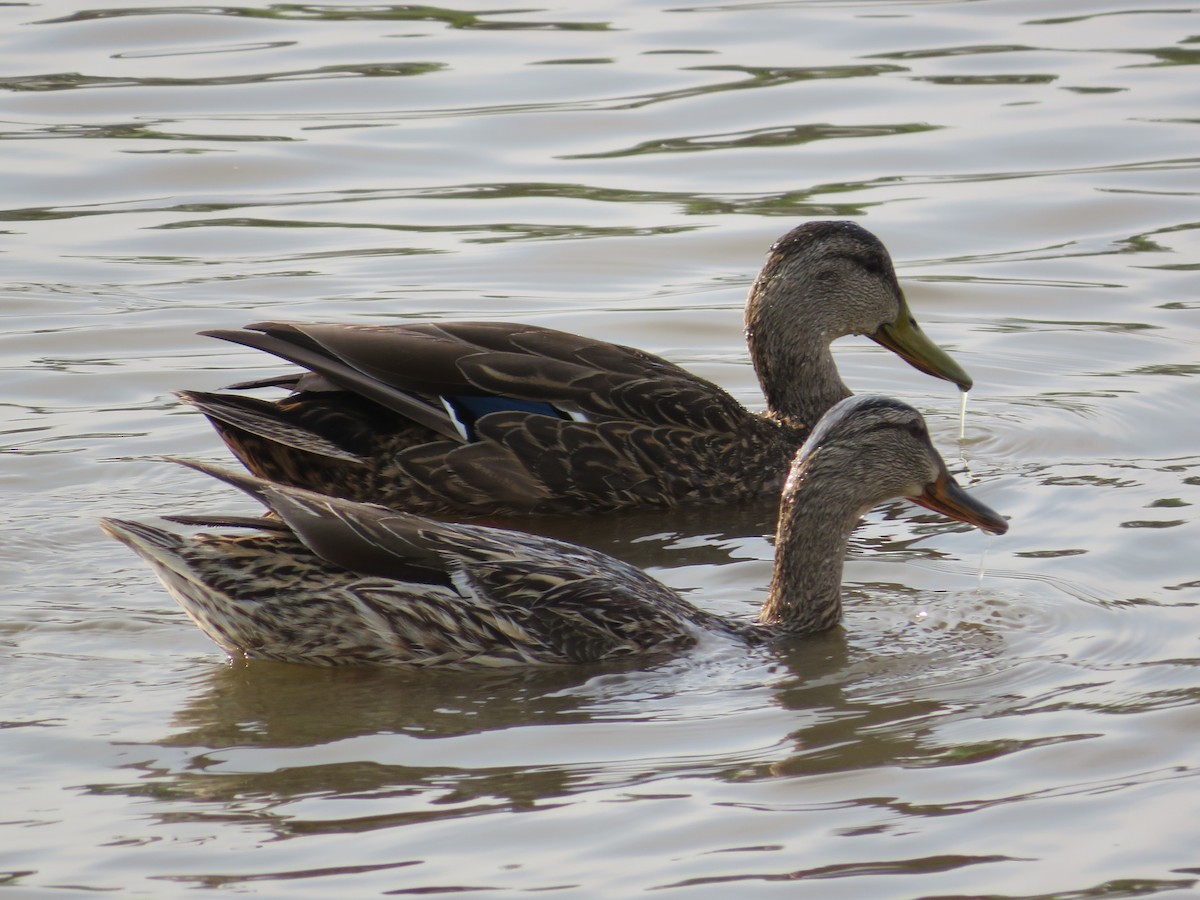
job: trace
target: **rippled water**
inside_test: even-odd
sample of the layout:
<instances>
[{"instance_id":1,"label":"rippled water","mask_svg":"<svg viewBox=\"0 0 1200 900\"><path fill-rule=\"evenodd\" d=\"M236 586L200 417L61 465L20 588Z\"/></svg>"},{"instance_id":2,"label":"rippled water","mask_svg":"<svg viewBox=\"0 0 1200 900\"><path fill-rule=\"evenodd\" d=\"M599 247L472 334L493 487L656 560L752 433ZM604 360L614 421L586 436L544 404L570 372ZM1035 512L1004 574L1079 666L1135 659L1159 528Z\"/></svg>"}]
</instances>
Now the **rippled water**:
<instances>
[{"instance_id":1,"label":"rippled water","mask_svg":"<svg viewBox=\"0 0 1200 900\"><path fill-rule=\"evenodd\" d=\"M287 4L118 6L56 0L0 6L3 486L0 882L22 894L179 896L197 887L288 898L483 891L626 897L652 888L708 896L1080 898L1200 892L1200 634L1198 348L1197 114L1200 13L1186 4L1057 0L560 4L529 9ZM208 389L279 367L263 356L193 334L270 317L368 321L438 317L518 319L595 334L657 351L723 384L752 406L761 402L741 336L741 302L771 240L801 220L855 217L890 246L915 313L976 377L965 439L958 442L957 396L863 340L839 342L838 363L853 389L893 392L925 410L940 446L988 503L1013 517L1009 535L992 540L899 505L871 513L853 542L845 629L776 654L710 649L647 665L481 677L227 665L133 556L94 528L98 515L242 507L219 486L153 460L159 454L228 458L204 422L172 399L174 388ZM570 526L570 534L637 561L705 607L748 615L762 598L771 567L769 510L621 517Z\"/></svg>"}]
</instances>

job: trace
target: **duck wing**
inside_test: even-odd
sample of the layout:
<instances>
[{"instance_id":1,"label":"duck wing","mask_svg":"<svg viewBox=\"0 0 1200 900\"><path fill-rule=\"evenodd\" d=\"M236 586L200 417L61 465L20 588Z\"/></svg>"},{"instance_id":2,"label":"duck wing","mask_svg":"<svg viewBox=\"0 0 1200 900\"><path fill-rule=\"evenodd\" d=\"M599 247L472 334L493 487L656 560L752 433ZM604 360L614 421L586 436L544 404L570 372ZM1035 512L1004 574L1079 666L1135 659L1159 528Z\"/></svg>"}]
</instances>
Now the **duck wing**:
<instances>
[{"instance_id":1,"label":"duck wing","mask_svg":"<svg viewBox=\"0 0 1200 900\"><path fill-rule=\"evenodd\" d=\"M274 322L207 334L270 352L307 369L285 383L296 392L281 401L190 391L179 395L207 415L231 449L253 471L272 480L422 512L575 514L631 506L664 507L687 501L738 500L777 492L798 435L745 409L720 387L650 353L569 333L521 324L481 322L376 326Z\"/></svg>"},{"instance_id":2,"label":"duck wing","mask_svg":"<svg viewBox=\"0 0 1200 900\"><path fill-rule=\"evenodd\" d=\"M639 569L591 549L535 535L481 526L450 524L378 506L349 502L194 461L177 461L240 488L271 510L278 519L251 520L236 516L174 517L190 524L238 525L274 534L285 528L321 563L316 567L294 552L283 568L309 567L308 580L330 578L370 609L374 636L363 634L359 643L377 642L399 648L400 662L453 661L492 664L519 662L588 662L655 650L676 650L693 644L702 629L713 627L732 634L723 620L697 609ZM260 604L284 608L259 610L256 622L287 621L289 597L251 587ZM280 638L258 639L258 645L280 647ZM310 648L320 643L311 634L302 642ZM322 660L334 656L331 650L314 654ZM221 577L222 588L228 591L232 578ZM231 545L234 553L246 554L245 546ZM341 569L355 576L348 587Z\"/></svg>"},{"instance_id":3,"label":"duck wing","mask_svg":"<svg viewBox=\"0 0 1200 900\"><path fill-rule=\"evenodd\" d=\"M446 403L461 403L474 418L505 409L595 420L609 418L714 431L733 430L750 414L719 386L657 356L632 348L542 327L502 322L475 322L374 325L263 322L238 330L207 331L202 334L260 349L296 363L339 388L362 395L449 438L470 439L444 409ZM544 406L504 406L503 399Z\"/></svg>"}]
</instances>

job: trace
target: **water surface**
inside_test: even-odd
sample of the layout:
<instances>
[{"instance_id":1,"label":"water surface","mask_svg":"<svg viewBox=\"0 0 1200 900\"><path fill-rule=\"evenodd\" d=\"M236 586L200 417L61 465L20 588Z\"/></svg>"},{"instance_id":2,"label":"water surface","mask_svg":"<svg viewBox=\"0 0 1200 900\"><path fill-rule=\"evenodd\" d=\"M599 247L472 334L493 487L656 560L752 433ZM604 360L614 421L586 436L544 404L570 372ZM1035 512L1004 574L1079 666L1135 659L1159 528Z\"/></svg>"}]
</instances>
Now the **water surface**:
<instances>
[{"instance_id":1,"label":"water surface","mask_svg":"<svg viewBox=\"0 0 1200 900\"><path fill-rule=\"evenodd\" d=\"M624 897L653 889L700 896L1107 898L1200 892L1198 565L1200 474L1196 82L1200 15L1186 4L1098 0L650 3L441 8L380 4L92 5L57 0L0 6L1 183L0 369L5 516L0 521L3 824L0 881L25 896L182 895L198 888L289 898L470 891ZM96 517L250 507L221 486L154 460L162 453L229 460L209 428L171 395L281 370L271 359L194 334L271 317L375 322L446 317L526 320L637 345L681 363L762 406L740 331L743 296L772 240L802 220L852 217L885 240L917 316L976 378L964 439L958 440L958 396L860 338L838 343L838 364L853 389L887 391L921 407L955 471L1013 522L997 540L899 504L871 513L853 540L844 630L773 652L711 647L633 666L482 676L227 665L133 556L95 529ZM753 508L574 522L571 535L636 561L707 609L750 616L769 583L771 512Z\"/></svg>"}]
</instances>

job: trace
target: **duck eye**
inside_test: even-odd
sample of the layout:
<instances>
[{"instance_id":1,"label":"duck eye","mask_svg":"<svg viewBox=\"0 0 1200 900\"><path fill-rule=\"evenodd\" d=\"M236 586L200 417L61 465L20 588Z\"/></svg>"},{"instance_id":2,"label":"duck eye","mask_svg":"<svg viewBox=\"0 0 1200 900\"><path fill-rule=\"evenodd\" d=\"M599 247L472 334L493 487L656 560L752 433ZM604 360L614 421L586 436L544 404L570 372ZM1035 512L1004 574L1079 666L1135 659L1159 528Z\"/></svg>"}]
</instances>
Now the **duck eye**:
<instances>
[{"instance_id":1,"label":"duck eye","mask_svg":"<svg viewBox=\"0 0 1200 900\"><path fill-rule=\"evenodd\" d=\"M908 426L909 433L917 439L923 439L926 435L926 429L923 423L919 422L913 422Z\"/></svg>"},{"instance_id":2,"label":"duck eye","mask_svg":"<svg viewBox=\"0 0 1200 900\"><path fill-rule=\"evenodd\" d=\"M861 261L862 267L869 273L873 275L879 275L883 274L885 267L882 258L876 255L871 255L864 257Z\"/></svg>"}]
</instances>

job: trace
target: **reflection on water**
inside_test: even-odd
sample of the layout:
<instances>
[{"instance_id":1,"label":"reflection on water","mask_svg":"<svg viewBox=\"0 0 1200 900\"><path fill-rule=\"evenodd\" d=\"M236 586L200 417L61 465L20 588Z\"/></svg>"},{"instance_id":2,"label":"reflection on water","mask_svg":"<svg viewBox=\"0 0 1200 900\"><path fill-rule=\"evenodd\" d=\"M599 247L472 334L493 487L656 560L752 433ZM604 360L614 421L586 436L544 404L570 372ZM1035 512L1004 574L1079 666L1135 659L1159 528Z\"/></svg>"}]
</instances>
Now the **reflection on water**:
<instances>
[{"instance_id":1,"label":"reflection on water","mask_svg":"<svg viewBox=\"0 0 1200 900\"><path fill-rule=\"evenodd\" d=\"M1122 897L1197 890L1194 738L1198 723L1196 508L1200 503L1196 298L1194 10L1107 0L897 2L553 5L524 11L385 5L98 6L59 0L0 7L5 165L0 355L5 504L0 536L5 810L0 883L28 892L120 890L167 896L200 886L293 897L483 889L626 897L657 886L711 893L734 886L810 897ZM142 567L94 528L97 516L228 507L226 491L153 460L162 454L226 459L217 439L171 392L281 371L278 363L194 335L268 318L380 321L436 317L522 319L648 348L762 406L742 335L741 302L771 240L799 220L856 217L888 243L915 314L977 379L964 431L953 394L859 339L836 344L839 367L853 389L890 392L920 407L956 473L1012 521L1009 535L993 540L900 503L870 513L851 545L844 630L773 651L712 646L635 666L478 676L225 665ZM703 607L750 617L770 580L774 509L762 507L519 523L596 546L646 567Z\"/></svg>"}]
</instances>

